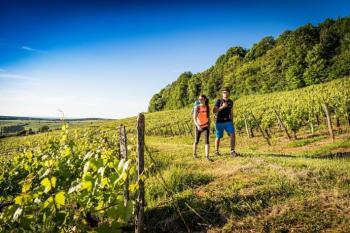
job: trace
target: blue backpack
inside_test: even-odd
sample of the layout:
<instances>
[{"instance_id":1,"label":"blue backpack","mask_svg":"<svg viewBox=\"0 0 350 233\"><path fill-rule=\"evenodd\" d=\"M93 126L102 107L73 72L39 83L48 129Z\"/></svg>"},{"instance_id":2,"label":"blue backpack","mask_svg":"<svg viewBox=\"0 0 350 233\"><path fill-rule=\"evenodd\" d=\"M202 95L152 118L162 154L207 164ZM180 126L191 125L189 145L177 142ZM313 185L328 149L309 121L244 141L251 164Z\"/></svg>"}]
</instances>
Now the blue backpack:
<instances>
[{"instance_id":1,"label":"blue backpack","mask_svg":"<svg viewBox=\"0 0 350 233\"><path fill-rule=\"evenodd\" d=\"M191 110L191 115L193 115L194 111L194 107L196 107L200 105L200 101L198 100L196 100L193 105L192 112Z\"/></svg>"}]
</instances>

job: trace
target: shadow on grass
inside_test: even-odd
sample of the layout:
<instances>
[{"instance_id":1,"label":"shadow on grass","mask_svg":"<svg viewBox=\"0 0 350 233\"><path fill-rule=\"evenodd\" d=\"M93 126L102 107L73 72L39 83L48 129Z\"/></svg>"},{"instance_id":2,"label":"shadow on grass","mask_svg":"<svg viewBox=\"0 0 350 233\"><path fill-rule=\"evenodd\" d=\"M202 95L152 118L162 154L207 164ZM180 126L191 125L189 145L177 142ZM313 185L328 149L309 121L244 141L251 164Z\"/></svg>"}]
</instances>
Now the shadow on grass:
<instances>
[{"instance_id":1,"label":"shadow on grass","mask_svg":"<svg viewBox=\"0 0 350 233\"><path fill-rule=\"evenodd\" d=\"M220 209L216 207L216 203L208 200L204 201L200 200L192 201L187 198L179 199L175 202L179 209L184 220L182 220L175 207L172 205L158 207L147 211L145 213L146 232L188 232L187 228L192 232L202 232L211 227L221 227L226 224L226 217L220 213ZM188 203L189 207L184 203Z\"/></svg>"},{"instance_id":2,"label":"shadow on grass","mask_svg":"<svg viewBox=\"0 0 350 233\"><path fill-rule=\"evenodd\" d=\"M277 157L292 158L296 158L301 156L299 156L287 154L268 153L264 154L260 153L239 153L238 156L243 157L255 157L260 156Z\"/></svg>"},{"instance_id":3,"label":"shadow on grass","mask_svg":"<svg viewBox=\"0 0 350 233\"><path fill-rule=\"evenodd\" d=\"M335 159L350 158L350 152L336 152L338 153L323 154L311 156L310 158L327 159Z\"/></svg>"},{"instance_id":4,"label":"shadow on grass","mask_svg":"<svg viewBox=\"0 0 350 233\"><path fill-rule=\"evenodd\" d=\"M281 154L274 154L268 153L270 154L265 154L255 153L257 154L249 153L239 153L238 157L239 156L244 157L255 157L260 156L285 158L299 158L318 159L337 159L350 158L350 152L336 152L338 153L319 154L312 155L308 156L302 155Z\"/></svg>"},{"instance_id":5,"label":"shadow on grass","mask_svg":"<svg viewBox=\"0 0 350 233\"><path fill-rule=\"evenodd\" d=\"M253 190L241 193L237 190L228 192L223 190L215 195L210 194L210 190L206 195L202 196L194 193L183 193L171 200L171 199L155 208L149 209L145 212L145 221L147 232L188 232L188 230L192 232L205 232L210 228L222 228L230 218L240 219L249 216L256 216L270 206L276 201L282 201L294 194L298 190L294 185L287 182L282 179L271 185L262 185L258 186ZM184 221L178 213L178 209L180 211Z\"/></svg>"}]
</instances>

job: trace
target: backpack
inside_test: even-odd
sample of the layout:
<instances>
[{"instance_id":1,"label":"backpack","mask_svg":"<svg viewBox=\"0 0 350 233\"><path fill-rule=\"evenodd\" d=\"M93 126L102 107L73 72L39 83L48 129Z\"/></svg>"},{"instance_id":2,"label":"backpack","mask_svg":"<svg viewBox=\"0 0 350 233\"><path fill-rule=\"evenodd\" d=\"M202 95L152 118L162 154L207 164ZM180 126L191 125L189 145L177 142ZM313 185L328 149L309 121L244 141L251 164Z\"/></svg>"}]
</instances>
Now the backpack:
<instances>
[{"instance_id":1,"label":"backpack","mask_svg":"<svg viewBox=\"0 0 350 233\"><path fill-rule=\"evenodd\" d=\"M194 112L194 107L198 107L200 105L200 101L198 100L196 100L193 105L191 112L191 116L193 116Z\"/></svg>"}]
</instances>

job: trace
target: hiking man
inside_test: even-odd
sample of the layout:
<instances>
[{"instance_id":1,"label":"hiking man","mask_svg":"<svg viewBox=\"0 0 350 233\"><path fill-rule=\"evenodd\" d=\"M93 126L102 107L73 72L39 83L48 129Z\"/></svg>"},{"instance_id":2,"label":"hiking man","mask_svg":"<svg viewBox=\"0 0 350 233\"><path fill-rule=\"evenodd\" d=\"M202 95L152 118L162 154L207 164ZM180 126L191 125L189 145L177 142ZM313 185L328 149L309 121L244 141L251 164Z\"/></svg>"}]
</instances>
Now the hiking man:
<instances>
[{"instance_id":1,"label":"hiking man","mask_svg":"<svg viewBox=\"0 0 350 233\"><path fill-rule=\"evenodd\" d=\"M233 115L232 110L233 106L233 102L230 98L229 100L229 95L230 93L228 88L224 88L222 91L222 98L221 98L217 100L213 109L213 113L215 114L215 122L216 134L215 149L215 153L216 155L220 155L219 151L220 141L220 140L223 136L224 131L226 131L230 136L231 140L230 143L231 149L230 153L232 157L236 155L235 148L235 130L233 122Z\"/></svg>"},{"instance_id":2,"label":"hiking man","mask_svg":"<svg viewBox=\"0 0 350 233\"><path fill-rule=\"evenodd\" d=\"M201 94L198 98L198 104L195 105L193 111L193 118L195 126L195 140L193 146L193 156L196 160L197 156L197 146L199 142L200 136L203 132L204 133L205 141L205 155L207 160L211 161L209 154L209 115L210 111L209 106L209 101L207 97L205 95Z\"/></svg>"}]
</instances>

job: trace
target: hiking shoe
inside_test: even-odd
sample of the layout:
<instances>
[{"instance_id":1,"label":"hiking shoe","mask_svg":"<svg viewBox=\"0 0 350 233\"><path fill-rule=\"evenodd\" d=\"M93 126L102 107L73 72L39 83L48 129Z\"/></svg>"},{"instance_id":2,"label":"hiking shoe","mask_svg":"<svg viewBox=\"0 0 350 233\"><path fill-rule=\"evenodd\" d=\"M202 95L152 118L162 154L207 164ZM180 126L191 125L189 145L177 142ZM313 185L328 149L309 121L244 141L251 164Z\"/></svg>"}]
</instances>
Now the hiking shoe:
<instances>
[{"instance_id":1,"label":"hiking shoe","mask_svg":"<svg viewBox=\"0 0 350 233\"><path fill-rule=\"evenodd\" d=\"M208 162L213 162L213 161L210 157L206 157L206 160L210 161Z\"/></svg>"},{"instance_id":2,"label":"hiking shoe","mask_svg":"<svg viewBox=\"0 0 350 233\"><path fill-rule=\"evenodd\" d=\"M237 152L236 154L235 150L231 150L230 155L233 157L237 156Z\"/></svg>"},{"instance_id":3,"label":"hiking shoe","mask_svg":"<svg viewBox=\"0 0 350 233\"><path fill-rule=\"evenodd\" d=\"M222 155L220 154L219 151L215 151L215 155L218 156Z\"/></svg>"},{"instance_id":4,"label":"hiking shoe","mask_svg":"<svg viewBox=\"0 0 350 233\"><path fill-rule=\"evenodd\" d=\"M196 159L198 158L196 154L193 154L193 158Z\"/></svg>"}]
</instances>

